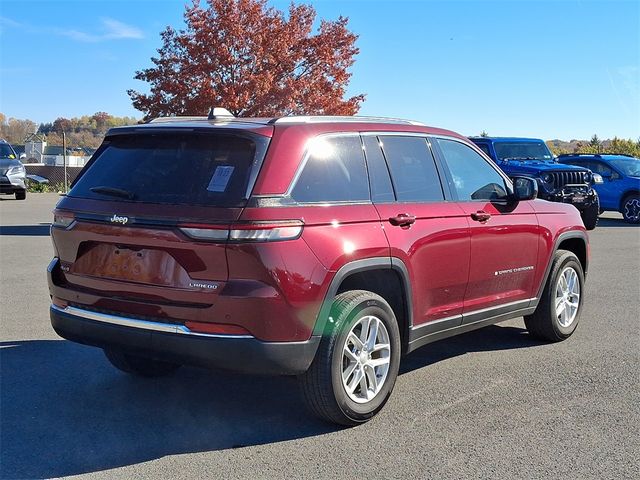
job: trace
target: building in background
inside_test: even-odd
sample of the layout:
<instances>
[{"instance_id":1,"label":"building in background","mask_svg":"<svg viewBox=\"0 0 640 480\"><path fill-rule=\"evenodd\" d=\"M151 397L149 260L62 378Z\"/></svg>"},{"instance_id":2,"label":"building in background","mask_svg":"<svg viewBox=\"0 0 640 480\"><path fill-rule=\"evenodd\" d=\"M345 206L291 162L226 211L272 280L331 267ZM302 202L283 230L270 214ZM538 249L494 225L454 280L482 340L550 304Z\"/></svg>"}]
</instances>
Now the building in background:
<instances>
[{"instance_id":1,"label":"building in background","mask_svg":"<svg viewBox=\"0 0 640 480\"><path fill-rule=\"evenodd\" d=\"M35 133L26 136L24 150L26 157L24 163L31 163L55 166L60 166L64 165L64 154L62 146L47 145L46 136ZM84 166L95 150L94 148L77 147L75 148L66 148L67 166Z\"/></svg>"}]
</instances>

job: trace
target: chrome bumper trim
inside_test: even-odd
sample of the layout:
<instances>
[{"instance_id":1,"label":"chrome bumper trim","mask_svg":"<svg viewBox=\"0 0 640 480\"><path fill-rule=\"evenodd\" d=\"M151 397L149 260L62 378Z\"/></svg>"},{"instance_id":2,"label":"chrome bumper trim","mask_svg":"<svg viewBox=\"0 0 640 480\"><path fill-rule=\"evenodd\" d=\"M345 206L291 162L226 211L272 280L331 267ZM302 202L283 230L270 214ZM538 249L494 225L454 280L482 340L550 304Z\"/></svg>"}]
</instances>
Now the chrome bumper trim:
<instances>
[{"instance_id":1,"label":"chrome bumper trim","mask_svg":"<svg viewBox=\"0 0 640 480\"><path fill-rule=\"evenodd\" d=\"M84 318L88 320L128 327L159 332L206 337L237 339L245 338L250 339L255 338L250 335L236 335L210 334L195 332L183 325L172 324L166 323L135 319L121 316L101 313L70 306L62 308L52 303L51 308L61 313Z\"/></svg>"}]
</instances>

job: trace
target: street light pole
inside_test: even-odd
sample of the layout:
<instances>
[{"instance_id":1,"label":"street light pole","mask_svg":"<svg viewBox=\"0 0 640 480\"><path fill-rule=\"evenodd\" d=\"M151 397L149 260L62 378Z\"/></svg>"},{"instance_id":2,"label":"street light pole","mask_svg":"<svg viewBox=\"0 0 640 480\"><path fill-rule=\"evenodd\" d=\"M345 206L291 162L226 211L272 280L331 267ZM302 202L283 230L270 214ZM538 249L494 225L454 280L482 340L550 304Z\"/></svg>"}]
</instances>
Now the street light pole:
<instances>
[{"instance_id":1,"label":"street light pole","mask_svg":"<svg viewBox=\"0 0 640 480\"><path fill-rule=\"evenodd\" d=\"M62 134L63 146L63 154L64 176L64 187L65 195L68 191L67 166L66 144L66 134L63 130Z\"/></svg>"}]
</instances>

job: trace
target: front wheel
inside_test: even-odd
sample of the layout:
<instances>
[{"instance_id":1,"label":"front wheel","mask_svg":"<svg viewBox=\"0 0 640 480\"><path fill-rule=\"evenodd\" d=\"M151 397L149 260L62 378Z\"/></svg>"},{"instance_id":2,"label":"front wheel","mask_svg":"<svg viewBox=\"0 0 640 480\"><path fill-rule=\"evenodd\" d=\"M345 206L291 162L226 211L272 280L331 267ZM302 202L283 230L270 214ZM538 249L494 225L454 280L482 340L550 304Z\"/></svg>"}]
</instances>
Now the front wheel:
<instances>
[{"instance_id":1,"label":"front wheel","mask_svg":"<svg viewBox=\"0 0 640 480\"><path fill-rule=\"evenodd\" d=\"M624 199L622 203L622 213L624 221L631 224L636 224L640 223L640 196L637 194L631 194Z\"/></svg>"},{"instance_id":2,"label":"front wheel","mask_svg":"<svg viewBox=\"0 0 640 480\"><path fill-rule=\"evenodd\" d=\"M400 359L400 333L393 310L383 298L369 291L355 290L340 294L334 300L328 322L328 329L320 344L317 354L308 371L298 378L306 404L310 410L319 417L333 423L350 426L366 422L382 409L390 396L397 377Z\"/></svg>"},{"instance_id":3,"label":"front wheel","mask_svg":"<svg viewBox=\"0 0 640 480\"><path fill-rule=\"evenodd\" d=\"M26 198L26 190L19 190L15 192L15 196L16 200L25 200Z\"/></svg>"},{"instance_id":4,"label":"front wheel","mask_svg":"<svg viewBox=\"0 0 640 480\"><path fill-rule=\"evenodd\" d=\"M561 341L572 335L578 325L583 301L584 277L582 266L576 255L569 251L559 250L554 254L552 268L539 303L535 311L532 315L524 317L526 327L530 334L540 339L553 342Z\"/></svg>"},{"instance_id":5,"label":"front wheel","mask_svg":"<svg viewBox=\"0 0 640 480\"><path fill-rule=\"evenodd\" d=\"M598 216L600 212L599 198L596 195L592 204L580 213L586 230L593 230L596 228L598 221Z\"/></svg>"}]
</instances>

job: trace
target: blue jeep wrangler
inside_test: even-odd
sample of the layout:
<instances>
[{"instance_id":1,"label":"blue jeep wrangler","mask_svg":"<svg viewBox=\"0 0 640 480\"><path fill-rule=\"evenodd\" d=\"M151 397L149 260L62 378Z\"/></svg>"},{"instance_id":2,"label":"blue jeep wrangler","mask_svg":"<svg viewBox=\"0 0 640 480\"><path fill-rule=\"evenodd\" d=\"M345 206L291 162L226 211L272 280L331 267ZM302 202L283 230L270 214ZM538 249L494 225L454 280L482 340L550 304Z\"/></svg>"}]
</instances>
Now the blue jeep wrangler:
<instances>
[{"instance_id":1,"label":"blue jeep wrangler","mask_svg":"<svg viewBox=\"0 0 640 480\"><path fill-rule=\"evenodd\" d=\"M593 187L594 181L594 176L591 171L585 168L557 163L544 141L539 139L502 137L469 137L473 142L485 153L496 162L499 167L509 176L528 176L537 179L539 190L538 197L546 200L573 204L579 210L586 229L591 231L596 227L600 208L598 196Z\"/></svg>"}]
</instances>

